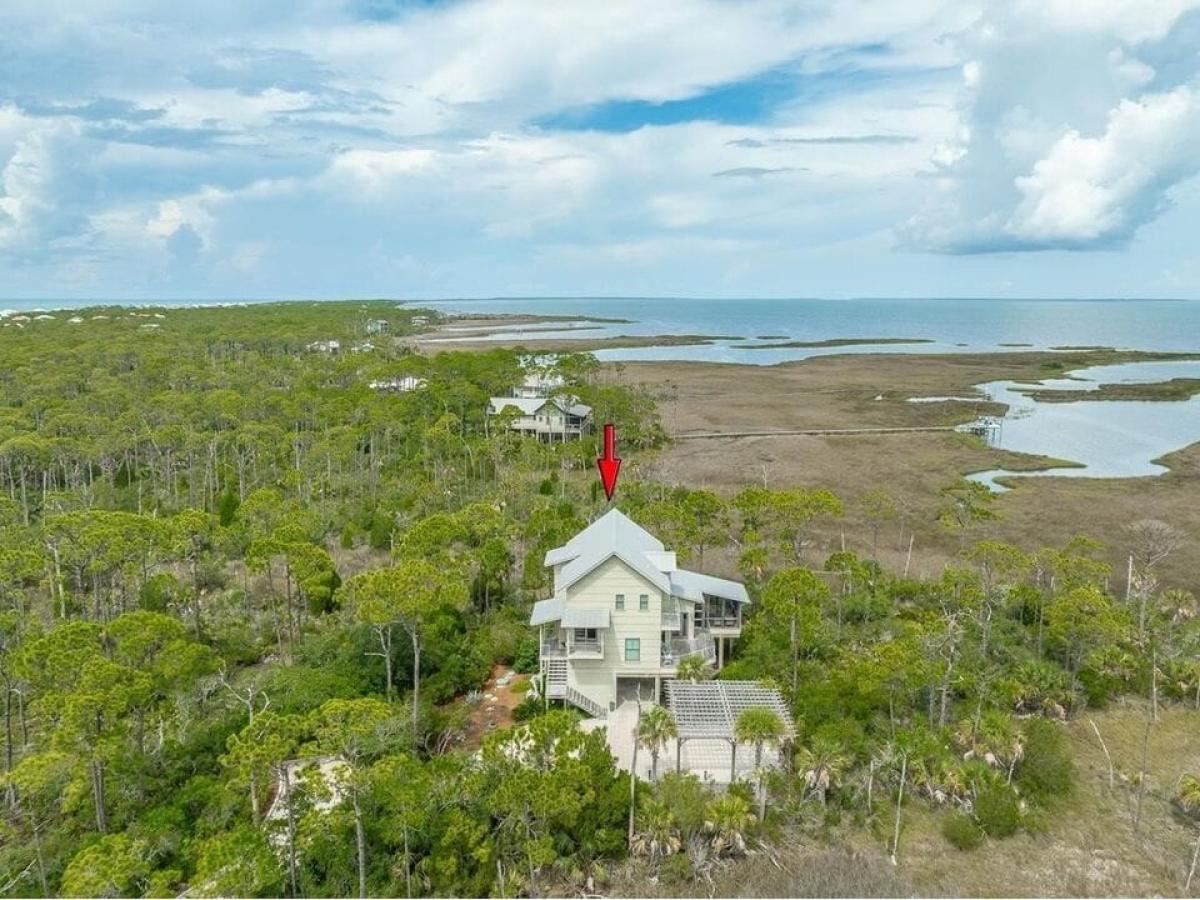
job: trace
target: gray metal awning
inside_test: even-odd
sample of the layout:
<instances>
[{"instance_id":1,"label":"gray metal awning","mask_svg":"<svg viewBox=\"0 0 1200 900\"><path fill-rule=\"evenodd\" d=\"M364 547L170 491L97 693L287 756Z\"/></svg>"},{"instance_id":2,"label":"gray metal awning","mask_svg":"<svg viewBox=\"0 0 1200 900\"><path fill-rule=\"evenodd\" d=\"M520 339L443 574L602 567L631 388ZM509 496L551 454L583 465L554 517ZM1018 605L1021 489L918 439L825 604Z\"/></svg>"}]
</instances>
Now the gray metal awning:
<instances>
[{"instance_id":1,"label":"gray metal awning","mask_svg":"<svg viewBox=\"0 0 1200 900\"><path fill-rule=\"evenodd\" d=\"M567 608L562 615L561 623L564 628L587 628L602 629L609 627L610 617L610 611L606 608Z\"/></svg>"},{"instance_id":2,"label":"gray metal awning","mask_svg":"<svg viewBox=\"0 0 1200 900\"><path fill-rule=\"evenodd\" d=\"M535 626L558 621L562 618L565 602L563 598L549 598L535 603L530 620L530 624Z\"/></svg>"}]
</instances>

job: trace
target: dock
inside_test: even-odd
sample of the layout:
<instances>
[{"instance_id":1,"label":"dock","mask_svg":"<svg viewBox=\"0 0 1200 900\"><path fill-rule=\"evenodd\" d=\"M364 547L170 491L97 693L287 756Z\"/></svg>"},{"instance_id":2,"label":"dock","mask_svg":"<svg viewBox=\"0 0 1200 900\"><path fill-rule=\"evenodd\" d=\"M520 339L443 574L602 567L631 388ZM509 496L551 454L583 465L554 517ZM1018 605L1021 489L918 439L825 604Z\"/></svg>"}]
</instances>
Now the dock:
<instances>
[{"instance_id":1,"label":"dock","mask_svg":"<svg viewBox=\"0 0 1200 900\"><path fill-rule=\"evenodd\" d=\"M1000 420L989 417L966 425L892 426L848 428L760 429L732 431L679 433L673 437L677 440L692 440L753 437L804 436L834 437L843 436L897 435L920 433L944 433L949 432L970 433L982 438L990 445L996 444L1000 428Z\"/></svg>"}]
</instances>

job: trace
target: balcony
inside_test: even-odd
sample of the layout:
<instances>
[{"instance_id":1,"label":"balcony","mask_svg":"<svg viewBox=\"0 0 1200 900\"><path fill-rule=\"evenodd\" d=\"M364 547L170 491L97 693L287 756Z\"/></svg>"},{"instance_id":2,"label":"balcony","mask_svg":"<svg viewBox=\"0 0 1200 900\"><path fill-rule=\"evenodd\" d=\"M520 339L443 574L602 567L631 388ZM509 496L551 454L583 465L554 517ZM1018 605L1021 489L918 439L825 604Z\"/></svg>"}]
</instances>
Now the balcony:
<instances>
[{"instance_id":1,"label":"balcony","mask_svg":"<svg viewBox=\"0 0 1200 900\"><path fill-rule=\"evenodd\" d=\"M546 640L541 643L540 648L540 657L543 659L557 659L566 657L566 648L564 644L557 640Z\"/></svg>"},{"instance_id":2,"label":"balcony","mask_svg":"<svg viewBox=\"0 0 1200 900\"><path fill-rule=\"evenodd\" d=\"M728 636L731 634L740 634L742 623L740 615L729 616L706 616L704 626L710 631L721 636Z\"/></svg>"},{"instance_id":3,"label":"balcony","mask_svg":"<svg viewBox=\"0 0 1200 900\"><path fill-rule=\"evenodd\" d=\"M704 604L694 611L694 626L697 631L706 630L719 637L739 636L742 628L742 607L738 603L720 598L706 597Z\"/></svg>"},{"instance_id":4,"label":"balcony","mask_svg":"<svg viewBox=\"0 0 1200 900\"><path fill-rule=\"evenodd\" d=\"M603 659L603 642L601 638L570 638L568 645L568 656L573 659Z\"/></svg>"},{"instance_id":5,"label":"balcony","mask_svg":"<svg viewBox=\"0 0 1200 900\"><path fill-rule=\"evenodd\" d=\"M716 660L716 648L711 634L704 633L692 638L674 638L663 643L661 663L664 668L674 668L683 657L694 655L699 655L707 662L714 664Z\"/></svg>"}]
</instances>

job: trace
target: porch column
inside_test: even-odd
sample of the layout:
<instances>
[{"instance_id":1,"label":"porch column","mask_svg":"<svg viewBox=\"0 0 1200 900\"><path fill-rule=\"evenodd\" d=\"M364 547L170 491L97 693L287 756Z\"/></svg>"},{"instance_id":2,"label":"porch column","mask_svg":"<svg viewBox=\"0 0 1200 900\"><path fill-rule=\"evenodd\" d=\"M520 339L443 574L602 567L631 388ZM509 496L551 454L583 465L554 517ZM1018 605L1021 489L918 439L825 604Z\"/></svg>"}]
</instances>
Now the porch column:
<instances>
[{"instance_id":1,"label":"porch column","mask_svg":"<svg viewBox=\"0 0 1200 900\"><path fill-rule=\"evenodd\" d=\"M723 668L724 648L724 639L720 637L716 637L717 661L717 666L718 670Z\"/></svg>"},{"instance_id":2,"label":"porch column","mask_svg":"<svg viewBox=\"0 0 1200 900\"><path fill-rule=\"evenodd\" d=\"M682 744L684 739L677 737L676 740L677 747L676 748L676 771L677 773L681 772L681 752Z\"/></svg>"},{"instance_id":3,"label":"porch column","mask_svg":"<svg viewBox=\"0 0 1200 900\"><path fill-rule=\"evenodd\" d=\"M737 743L736 739L730 739L731 749L731 758L730 781L731 784L736 781L736 751Z\"/></svg>"},{"instance_id":4,"label":"porch column","mask_svg":"<svg viewBox=\"0 0 1200 900\"><path fill-rule=\"evenodd\" d=\"M544 644L544 624L539 625L539 666L542 676L542 690L544 697L544 709L548 712L550 707L549 688L549 672L548 668L542 660L542 652Z\"/></svg>"}]
</instances>

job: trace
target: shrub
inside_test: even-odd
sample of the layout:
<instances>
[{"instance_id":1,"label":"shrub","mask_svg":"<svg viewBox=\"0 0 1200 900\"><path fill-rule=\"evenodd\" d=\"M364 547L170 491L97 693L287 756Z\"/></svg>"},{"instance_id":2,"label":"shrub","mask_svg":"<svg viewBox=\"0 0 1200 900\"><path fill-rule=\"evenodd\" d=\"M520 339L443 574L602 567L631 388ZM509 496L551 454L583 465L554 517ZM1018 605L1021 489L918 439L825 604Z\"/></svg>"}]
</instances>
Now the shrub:
<instances>
[{"instance_id":1,"label":"shrub","mask_svg":"<svg viewBox=\"0 0 1200 900\"><path fill-rule=\"evenodd\" d=\"M543 699L530 695L513 709L512 714L515 721L519 722L523 722L543 713L545 710L545 703Z\"/></svg>"},{"instance_id":2,"label":"shrub","mask_svg":"<svg viewBox=\"0 0 1200 900\"><path fill-rule=\"evenodd\" d=\"M690 883L694 877L694 867L688 853L675 853L664 858L659 865L659 876L666 884L681 884Z\"/></svg>"},{"instance_id":3,"label":"shrub","mask_svg":"<svg viewBox=\"0 0 1200 900\"><path fill-rule=\"evenodd\" d=\"M984 832L973 819L963 813L956 813L947 818L943 822L941 830L943 835L949 843L959 850L964 852L973 850L980 846L984 839Z\"/></svg>"},{"instance_id":4,"label":"shrub","mask_svg":"<svg viewBox=\"0 0 1200 900\"><path fill-rule=\"evenodd\" d=\"M144 609L156 612L165 612L174 604L180 601L183 592L178 581L171 573L161 572L152 576L143 583L139 593L139 605Z\"/></svg>"},{"instance_id":5,"label":"shrub","mask_svg":"<svg viewBox=\"0 0 1200 900\"><path fill-rule=\"evenodd\" d=\"M515 678L510 682L509 689L511 693L518 694L523 694L529 692L532 686L530 680L524 677Z\"/></svg>"},{"instance_id":6,"label":"shrub","mask_svg":"<svg viewBox=\"0 0 1200 900\"><path fill-rule=\"evenodd\" d=\"M1020 811L1016 795L1010 787L1000 784L984 786L977 796L975 802L975 813L980 826L989 836L996 838L1010 837L1020 828Z\"/></svg>"},{"instance_id":7,"label":"shrub","mask_svg":"<svg viewBox=\"0 0 1200 900\"><path fill-rule=\"evenodd\" d=\"M513 661L513 667L516 672L526 674L536 671L538 667L539 657L538 641L536 637L527 637L520 646Z\"/></svg>"},{"instance_id":8,"label":"shrub","mask_svg":"<svg viewBox=\"0 0 1200 900\"><path fill-rule=\"evenodd\" d=\"M1061 729L1053 723L1044 719L1030 719L1025 722L1026 741L1024 755L1016 770L1016 781L1023 793L1035 801L1044 804L1056 798L1068 796L1073 791L1075 780L1074 764L1067 750Z\"/></svg>"},{"instance_id":9,"label":"shrub","mask_svg":"<svg viewBox=\"0 0 1200 900\"><path fill-rule=\"evenodd\" d=\"M390 549L392 533L394 529L394 523L389 517L381 513L375 513L371 520L368 534L370 546L374 549Z\"/></svg>"}]
</instances>

